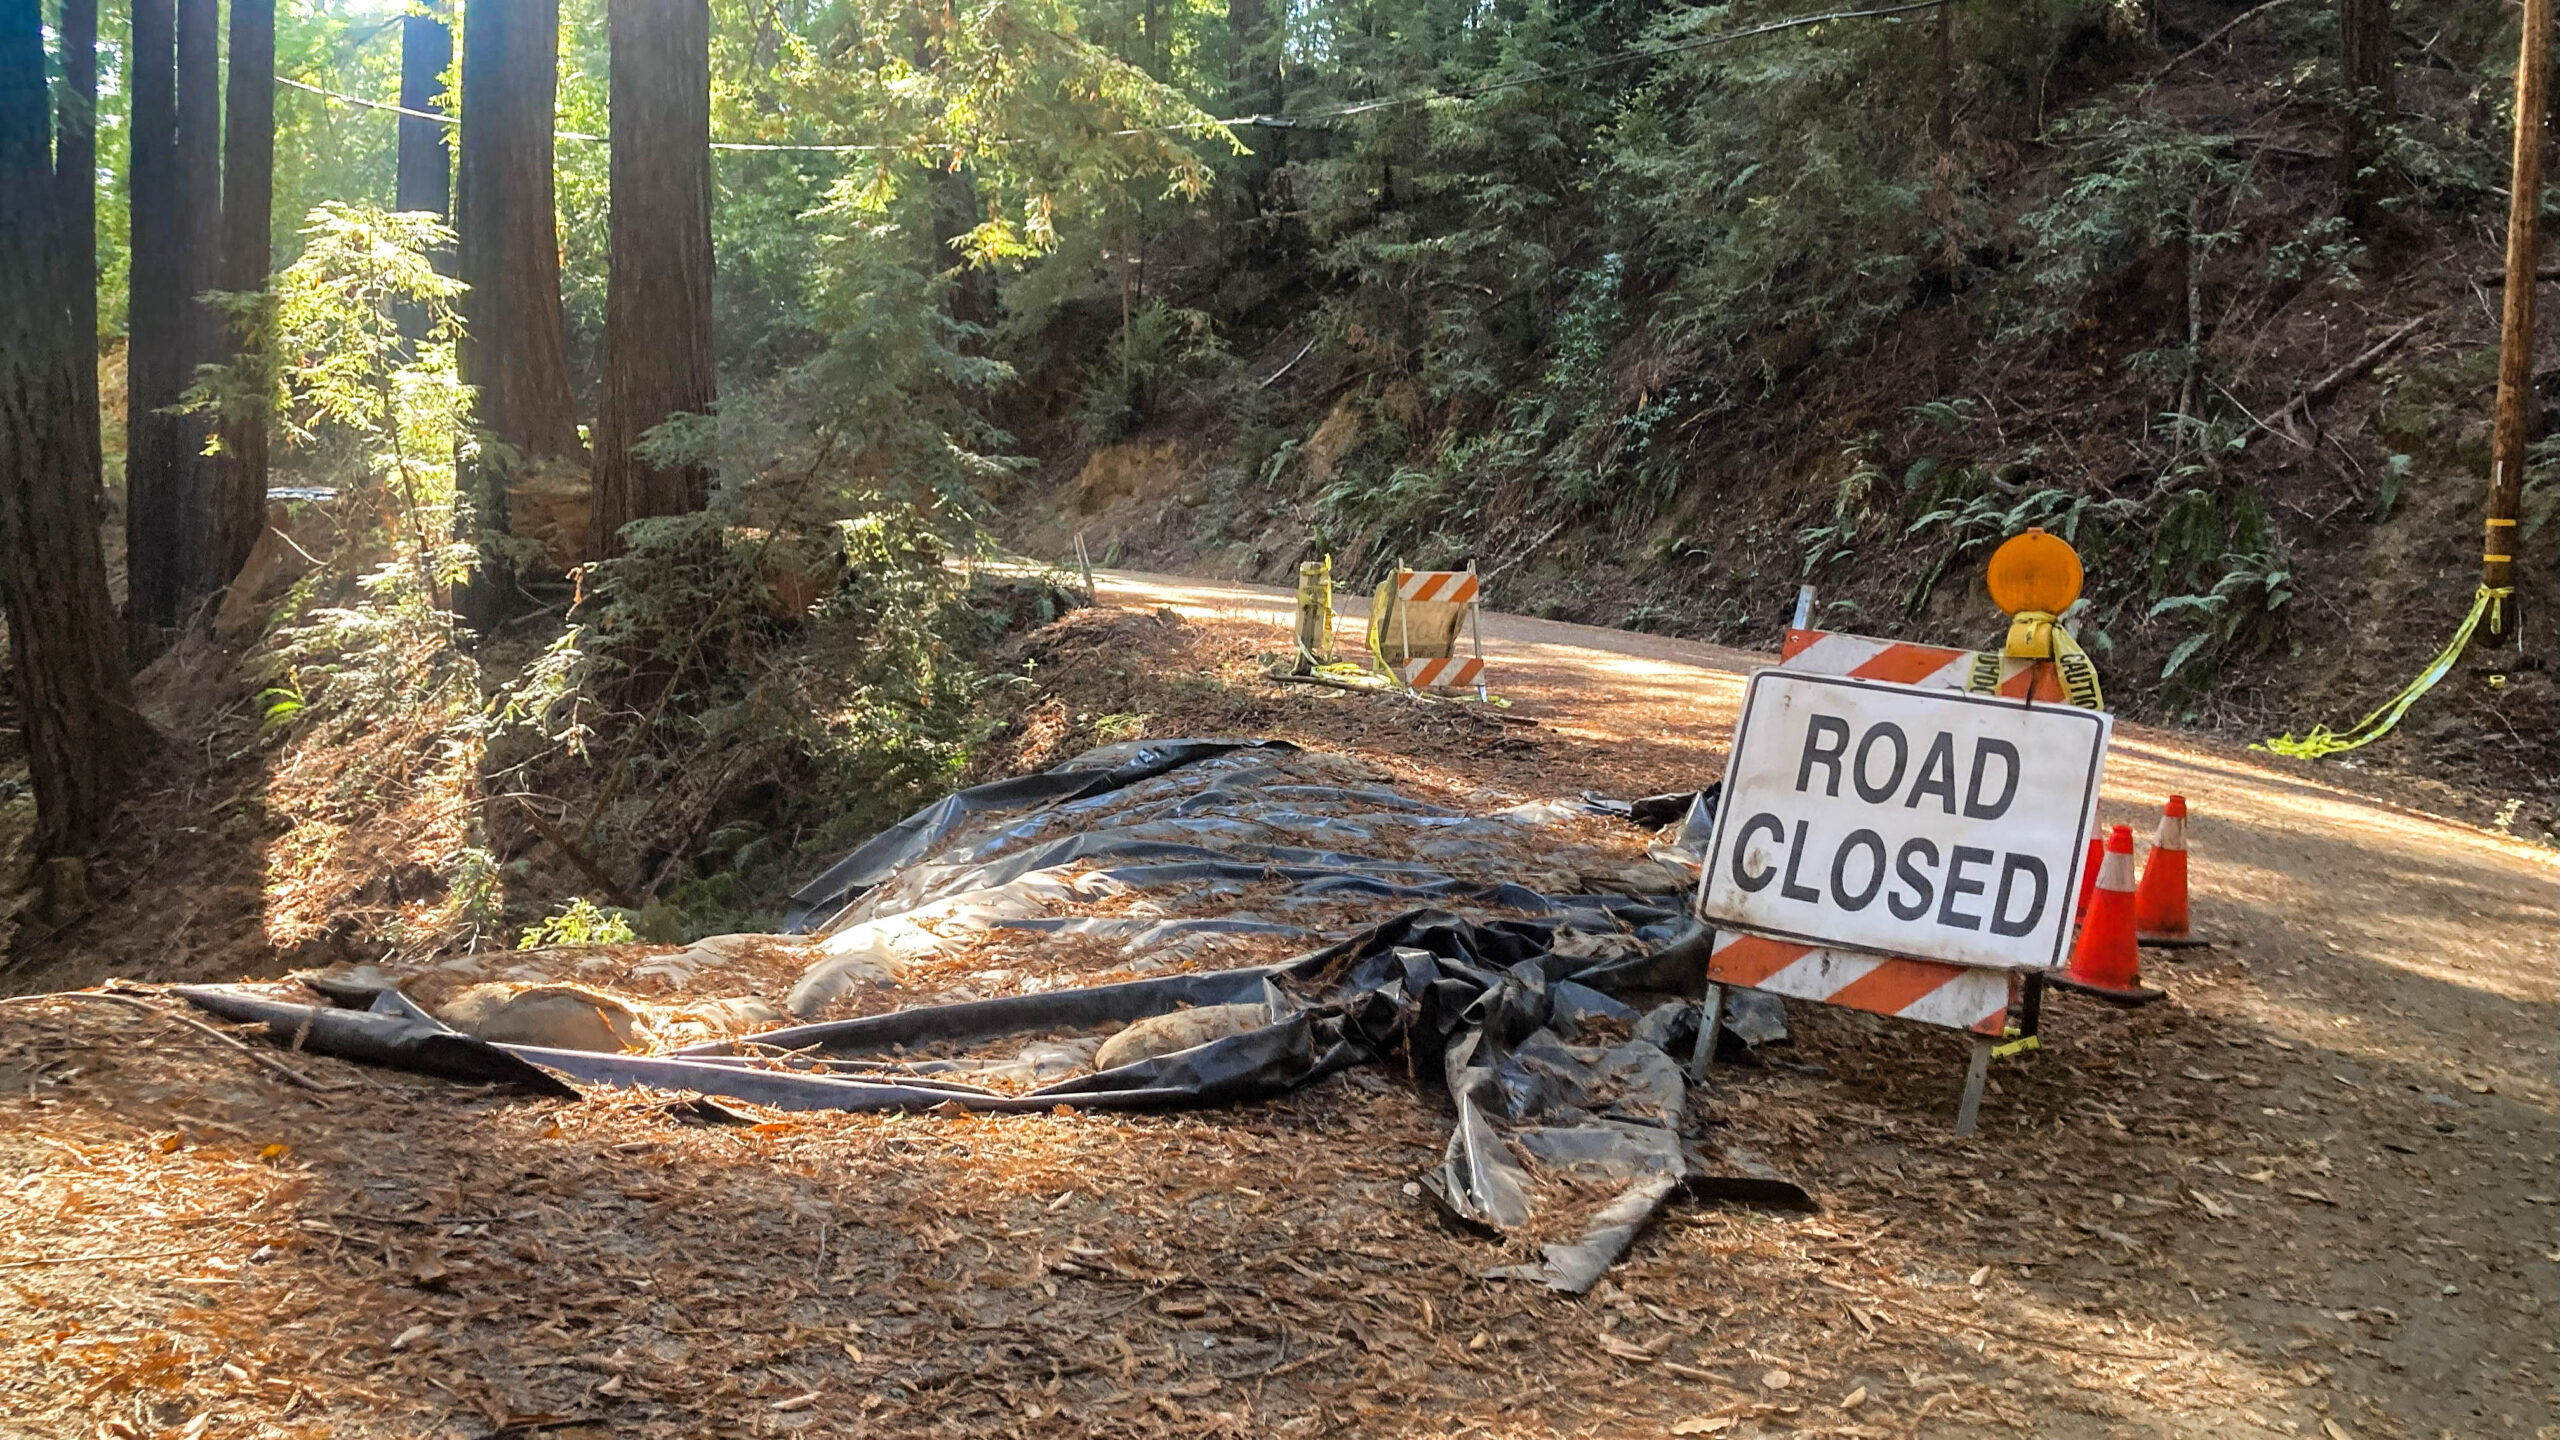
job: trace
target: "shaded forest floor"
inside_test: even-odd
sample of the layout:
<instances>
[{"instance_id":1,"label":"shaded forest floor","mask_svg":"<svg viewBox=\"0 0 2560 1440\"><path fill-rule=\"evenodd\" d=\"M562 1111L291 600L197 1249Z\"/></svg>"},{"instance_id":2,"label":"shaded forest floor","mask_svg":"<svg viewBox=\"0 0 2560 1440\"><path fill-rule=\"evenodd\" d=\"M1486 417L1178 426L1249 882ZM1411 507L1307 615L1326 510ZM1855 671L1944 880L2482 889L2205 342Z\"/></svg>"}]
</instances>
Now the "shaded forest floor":
<instances>
[{"instance_id":1,"label":"shaded forest floor","mask_svg":"<svg viewBox=\"0 0 2560 1440\"><path fill-rule=\"evenodd\" d=\"M2548 855L2129 727L2112 768L2106 818L2137 822L2173 786L2196 802L2200 923L2223 947L2153 973L2172 999L2131 1015L2064 998L2048 1010L2048 1049L1998 1067L1979 1136L1946 1135L1962 1047L1948 1036L1797 1007L1794 1042L1713 1078L1699 1140L1759 1155L1817 1195L1812 1217L1719 1206L1673 1210L1586 1301L1475 1280L1498 1247L1448 1229L1409 1183L1439 1157L1440 1101L1402 1076L1355 1070L1280 1102L1165 1116L755 1115L752 1126L711 1126L647 1096L541 1101L294 1057L327 1091L297 1089L194 1031L100 1000L25 998L0 1008L0 1152L7 1156L0 1404L27 1434L1424 1434L2450 1436L2552 1434L2553 989ZM1019 641L1037 679L977 764L993 775L1136 734L1255 733L1325 746L1467 804L1690 786L1717 771L1746 656L1642 636L1510 638L1509 713L1285 691L1258 676L1280 633L1243 592L1138 583L1105 591L1141 608L1082 612ZM144 899L119 912L133 931L194 932Z\"/></svg>"}]
</instances>

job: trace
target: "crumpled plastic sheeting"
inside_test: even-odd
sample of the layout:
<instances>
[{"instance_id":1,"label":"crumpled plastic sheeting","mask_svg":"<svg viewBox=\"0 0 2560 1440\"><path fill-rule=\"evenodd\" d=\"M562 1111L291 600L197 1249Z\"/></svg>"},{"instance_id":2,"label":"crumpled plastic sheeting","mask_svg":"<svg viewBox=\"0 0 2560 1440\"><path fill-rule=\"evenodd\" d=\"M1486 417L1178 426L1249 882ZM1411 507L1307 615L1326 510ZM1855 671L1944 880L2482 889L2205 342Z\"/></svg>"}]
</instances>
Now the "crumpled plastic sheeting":
<instances>
[{"instance_id":1,"label":"crumpled plastic sheeting","mask_svg":"<svg viewBox=\"0 0 2560 1440\"><path fill-rule=\"evenodd\" d=\"M1622 848L1574 837L1575 808L1541 801L1489 815L1465 815L1378 787L1358 763L1274 742L1190 740L1105 747L1046 773L969 789L923 810L857 850L795 896L795 915L820 955L792 989L787 1008L809 1023L651 1056L490 1044L454 1032L391 990L336 985L338 1009L291 1002L258 987L192 987L187 999L313 1050L454 1078L502 1079L574 1095L565 1080L674 1090L792 1110L1140 1108L1227 1104L1285 1094L1351 1065L1388 1061L1445 1082L1455 1114L1443 1161L1424 1182L1452 1217L1499 1232L1580 1232L1488 1274L1586 1291L1674 1193L1801 1202L1803 1193L1767 1173L1715 1174L1682 1143L1686 1090L1678 1057L1693 1046L1711 934L1685 914L1684 875L1664 859L1628 866ZM857 985L896 983L911 962L997 929L1012 949L1039 950L1051 936L1118 940L1132 956L1280 935L1324 946L1286 963L916 1006L854 1019L814 1020ZM1242 1031L1100 1070L1098 1031L1208 1006L1249 1006ZM1783 1012L1732 996L1726 1026L1738 1043L1783 1035ZM1712 797L1686 799L1669 851L1706 824ZM1555 1208L1606 1198L1575 1220Z\"/></svg>"},{"instance_id":2,"label":"crumpled plastic sheeting","mask_svg":"<svg viewBox=\"0 0 2560 1440\"><path fill-rule=\"evenodd\" d=\"M388 987L369 992L366 1008L287 1003L243 986L176 986L171 992L214 1015L240 1023L264 1023L270 1038L287 1047L468 1083L502 1083L561 1098L576 1099L579 1092L508 1048L457 1031Z\"/></svg>"},{"instance_id":3,"label":"crumpled plastic sheeting","mask_svg":"<svg viewBox=\"0 0 2560 1440\"><path fill-rule=\"evenodd\" d=\"M1169 907L1220 912L1214 918L1278 925L1353 901L1387 906L1470 905L1552 915L1624 898L1554 893L1587 887L1570 862L1591 857L1555 843L1548 825L1576 809L1544 802L1474 817L1342 777L1347 762L1283 745L1225 740L1187 740L1095 750L1043 775L974 788L919 812L857 851L795 897L796 913L818 936L818 954L785 1000L785 1009L808 1020L864 987L894 985L918 961L976 933L1064 919L1059 912L1135 891L1156 891L1151 922L1213 918L1162 913ZM1640 875L1604 874L1607 884L1642 883L1656 923L1676 920L1686 875L1648 861ZM1159 965L1196 956L1244 930L1193 929ZM1141 926L1125 946L1133 962L1178 935ZM1296 927L1321 940L1348 933L1313 922ZM1630 927L1594 916L1612 934ZM1251 913L1236 898L1257 891Z\"/></svg>"},{"instance_id":4,"label":"crumpled plastic sheeting","mask_svg":"<svg viewBox=\"0 0 2560 1440\"><path fill-rule=\"evenodd\" d=\"M1129 742L1097 748L1049 771L987 783L954 793L879 834L792 895L784 932L805 933L816 928L849 901L934 850L969 817L986 812L1007 812L1105 794L1198 760L1242 749L1294 753L1298 747L1282 741L1188 739L1148 742Z\"/></svg>"},{"instance_id":5,"label":"crumpled plastic sheeting","mask_svg":"<svg viewBox=\"0 0 2560 1440\"><path fill-rule=\"evenodd\" d=\"M913 1010L696 1047L686 1055L748 1064L753 1052L789 1052L791 1065L838 1074L847 1063L903 1046L1081 1026L1153 1012L1178 993L1187 1004L1241 1003L1259 996L1277 1018L1271 1025L1156 1061L1059 1082L1016 1097L947 1091L964 1108L1036 1109L1059 1103L1112 1106L1214 1102L1282 1092L1352 1063L1436 1054L1457 1114L1441 1168L1423 1182L1454 1217L1500 1232L1532 1224L1544 1191L1617 1186L1575 1240L1545 1244L1540 1263L1493 1267L1487 1277L1531 1280L1574 1294L1587 1292L1672 1194L1691 1185L1713 1194L1732 1177L1711 1176L1680 1140L1687 1093L1679 1063L1646 1033L1669 1034L1666 1018L1688 1007L1671 1000L1646 1016L1592 984L1649 978L1643 967L1558 954L1553 921L1477 923L1425 909L1287 965ZM869 1062L860 1073L909 1084L940 1062ZM1809 1204L1800 1190L1755 1173L1752 1197ZM1625 1040L1583 1044L1587 1032L1605 1024L1629 1033ZM612 1057L582 1057L588 1067L610 1067ZM1704 946L1693 940L1686 949L1694 965Z\"/></svg>"},{"instance_id":6,"label":"crumpled plastic sheeting","mask_svg":"<svg viewBox=\"0 0 2560 1440\"><path fill-rule=\"evenodd\" d=\"M1809 1205L1802 1192L1757 1168L1739 1176L1715 1176L1681 1142L1686 1093L1679 1064L1654 1040L1676 999L1645 1016L1592 982L1641 973L1621 963L1558 953L1559 920L1473 921L1422 909L1280 966L1214 971L938 1006L800 1026L648 1057L486 1043L452 1031L387 988L364 1011L290 1003L251 987L182 987L177 993L224 1018L265 1023L271 1035L309 1050L461 1079L509 1081L574 1096L559 1078L682 1091L792 1110L958 1109L1014 1112L1208 1106L1283 1095L1354 1064L1401 1060L1427 1074L1435 1057L1457 1112L1443 1165L1424 1182L1451 1215L1497 1232L1528 1226L1559 1195L1617 1186L1574 1240L1545 1244L1540 1263L1494 1267L1488 1277L1528 1279L1577 1295L1588 1289L1677 1190ZM1261 1006L1270 1023L1175 1053L1015 1091L972 1082L992 1077L983 1063L895 1058L915 1047L1079 1032L1191 1008L1235 1003ZM1039 1045L996 1074L1038 1078ZM1601 1026L1628 1038L1594 1039Z\"/></svg>"}]
</instances>

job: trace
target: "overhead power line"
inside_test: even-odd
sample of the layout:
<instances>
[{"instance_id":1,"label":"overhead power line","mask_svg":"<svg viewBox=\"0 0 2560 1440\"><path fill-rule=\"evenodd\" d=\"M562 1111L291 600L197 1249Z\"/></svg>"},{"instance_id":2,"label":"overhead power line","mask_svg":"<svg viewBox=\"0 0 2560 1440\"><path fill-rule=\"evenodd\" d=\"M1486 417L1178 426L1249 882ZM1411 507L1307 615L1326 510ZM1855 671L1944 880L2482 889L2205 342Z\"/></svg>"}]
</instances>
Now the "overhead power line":
<instances>
[{"instance_id":1,"label":"overhead power line","mask_svg":"<svg viewBox=\"0 0 2560 1440\"><path fill-rule=\"evenodd\" d=\"M1407 106L1466 99L1596 72L1789 30L1837 21L1892 18L1938 8L1949 0L1915 0L1900 5L1808 15L1654 46L1634 47L1573 65L1520 73L1474 85L1431 89L1286 116L1263 114L1117 129L1102 133L1113 138L1227 128L1307 129L1315 123ZM910 146L872 144L712 142L709 148L723 152L906 153ZM280 83L336 102L456 126L459 118L345 94L286 77L278 77ZM606 137L564 130L554 132L558 139L603 144ZM998 139L995 144L1020 143Z\"/></svg>"}]
</instances>

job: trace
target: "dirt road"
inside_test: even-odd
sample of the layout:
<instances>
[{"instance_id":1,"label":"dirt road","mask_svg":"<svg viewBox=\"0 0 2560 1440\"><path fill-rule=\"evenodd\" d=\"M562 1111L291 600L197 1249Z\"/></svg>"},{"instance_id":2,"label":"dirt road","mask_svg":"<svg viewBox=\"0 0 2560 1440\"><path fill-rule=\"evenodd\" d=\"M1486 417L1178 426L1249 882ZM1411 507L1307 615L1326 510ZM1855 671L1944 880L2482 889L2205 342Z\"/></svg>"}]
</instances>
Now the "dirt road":
<instances>
[{"instance_id":1,"label":"dirt road","mask_svg":"<svg viewBox=\"0 0 2560 1440\"><path fill-rule=\"evenodd\" d=\"M2137 1015L2072 1004L2048 1023L2049 1051L2008 1063L1971 1164L1953 1173L1858 1132L1872 1102L1919 1121L1930 1089L1952 1095L1954 1046L1816 1018L1804 1045L1830 1076L1750 1075L1719 1103L1744 1128L1761 1093L1782 1093L1831 1113L1816 1181L1882 1172L1870 1219L1889 1222L1917 1196L1968 1187L1991 1223L1938 1236L1959 1292L2000 1282L1974 1268L2001 1257L2028 1334L2069 1347L2055 1322L2066 1312L2115 1317L2105 1335L2140 1335L2161 1363L2139 1398L2083 1429L2062 1409L2024 1405L2018 1417L2038 1434L2560 1435L2553 1352L2560 1304L2560 1107L2555 1107L2555 890L2551 852L2328 783L2324 772L2143 727L2121 726L2108 762L2103 817L2148 832L2166 793L2190 800L2198 924L2218 948L2184 964L2146 961L2172 1003ZM1746 674L1774 657L1637 634L1488 613L1484 631L1495 688L1548 733L1605 751L1672 786L1717 775ZM1172 608L1199 621L1286 631L1290 597L1277 589L1114 572L1101 580L1106 602ZM2237 1385L2219 1405L2174 1399L2181 1369L2201 1365Z\"/></svg>"}]
</instances>

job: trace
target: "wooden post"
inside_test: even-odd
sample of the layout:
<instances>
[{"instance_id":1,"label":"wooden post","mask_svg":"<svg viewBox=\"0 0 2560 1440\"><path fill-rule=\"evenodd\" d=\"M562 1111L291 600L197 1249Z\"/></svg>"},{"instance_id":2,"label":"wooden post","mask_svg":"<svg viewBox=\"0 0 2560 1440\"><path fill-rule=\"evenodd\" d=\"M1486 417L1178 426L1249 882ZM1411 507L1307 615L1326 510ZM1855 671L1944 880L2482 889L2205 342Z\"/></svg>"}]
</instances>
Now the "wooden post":
<instances>
[{"instance_id":1,"label":"wooden post","mask_svg":"<svg viewBox=\"0 0 2560 1440\"><path fill-rule=\"evenodd\" d=\"M2492 477L2487 504L2481 584L2493 591L2513 589L2514 553L2532 384L2533 331L2536 295L2536 213L2541 181L2542 124L2545 112L2553 0L2524 0L2518 68L2502 342L2492 444ZM2489 633L2503 637L2517 622L2511 593L2491 606L2487 620Z\"/></svg>"}]
</instances>

